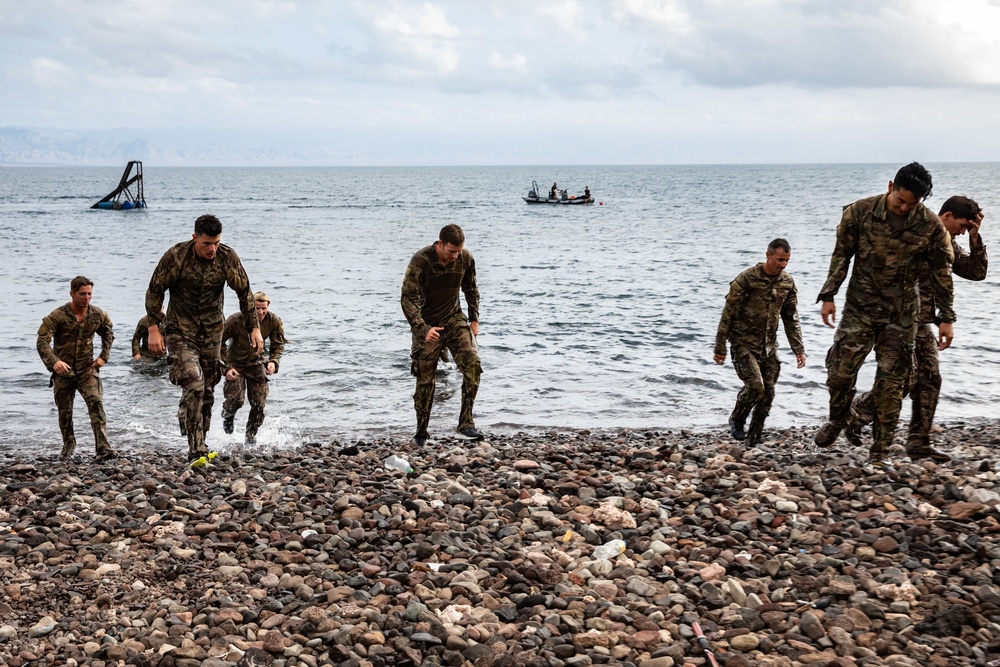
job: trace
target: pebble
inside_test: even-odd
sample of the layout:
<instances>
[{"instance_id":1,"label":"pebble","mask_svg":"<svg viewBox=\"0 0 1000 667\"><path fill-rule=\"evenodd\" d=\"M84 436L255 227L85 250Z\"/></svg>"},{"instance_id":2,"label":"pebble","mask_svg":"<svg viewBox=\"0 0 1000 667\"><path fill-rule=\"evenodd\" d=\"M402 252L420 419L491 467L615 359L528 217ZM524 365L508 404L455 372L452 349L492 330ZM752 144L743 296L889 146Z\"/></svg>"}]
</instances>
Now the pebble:
<instances>
[{"instance_id":1,"label":"pebble","mask_svg":"<svg viewBox=\"0 0 1000 667\"><path fill-rule=\"evenodd\" d=\"M5 499L0 519L0 664L139 665L185 667L376 667L398 663L514 667L565 667L612 664L658 667L705 663L691 626L696 620L726 665L916 665L927 667L1000 661L1000 590L992 578L1000 563L999 472L988 465L1000 431L996 422L947 425L934 444L956 457L948 464L909 463L901 440L890 451L894 470L872 470L861 453L841 445L819 452L810 441L815 429L775 430L752 450L740 451L724 432L594 432L497 435L471 447L448 438L417 451L405 438L369 440L353 446L309 444L247 460L222 460L192 471L169 451L121 457L114 467L52 460L0 466L0 489ZM405 456L420 474L399 475L381 467L389 454ZM593 559L595 549L618 539L626 545L614 558Z\"/></svg>"}]
</instances>

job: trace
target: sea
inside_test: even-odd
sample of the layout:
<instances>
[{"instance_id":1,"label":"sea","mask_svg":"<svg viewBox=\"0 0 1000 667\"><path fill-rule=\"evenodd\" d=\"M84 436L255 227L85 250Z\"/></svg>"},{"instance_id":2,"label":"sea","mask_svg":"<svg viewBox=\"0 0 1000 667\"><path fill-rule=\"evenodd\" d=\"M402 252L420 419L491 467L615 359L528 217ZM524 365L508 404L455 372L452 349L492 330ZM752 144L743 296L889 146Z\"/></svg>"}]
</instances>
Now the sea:
<instances>
[{"instance_id":1,"label":"sea","mask_svg":"<svg viewBox=\"0 0 1000 667\"><path fill-rule=\"evenodd\" d=\"M48 374L36 351L36 332L43 316L69 300L69 282L81 274L95 281L93 303L109 312L117 332L110 363L101 371L110 442L124 452L187 450L175 419L180 391L163 374L132 362L129 341L144 310L144 295L152 270L168 246L191 238L195 217L212 212L224 222L223 241L237 250L256 290L266 291L288 337L280 372L272 378L260 446L276 450L311 442L346 442L413 435L410 332L400 307L400 286L408 260L448 223L460 224L475 257L481 301L480 350L484 372L474 417L483 432L723 430L740 384L730 362L717 366L712 359L715 334L730 279L762 260L770 240L783 236L793 247L788 270L796 281L808 363L798 370L783 333L779 333L782 371L768 427L819 425L827 412L824 359L834 332L822 323L815 299L826 275L843 205L884 191L898 164L692 166L236 168L165 168L145 163L145 211L92 210L90 206L117 185L122 168L0 167L0 238L1 348L0 458L58 452L61 442ZM996 417L1000 396L998 270L979 283L956 279L955 345L940 355L944 382L938 416L942 421ZM930 164L935 189L927 204L935 211L949 194L967 194L984 206L983 239L995 239L993 212L1000 210L1000 164ZM453 435L459 411L461 374L447 363L440 369L430 436L435 440ZM535 180L543 193L555 182L577 195L588 185L596 202L587 206L530 206L522 200ZM247 407L238 415L236 435L222 433L220 384L208 443L213 449L238 448ZM80 452L92 452L93 442L84 404L77 399L75 421ZM874 357L861 372L859 387L869 386L874 375ZM237 311L235 295L226 293L226 314Z\"/></svg>"}]
</instances>

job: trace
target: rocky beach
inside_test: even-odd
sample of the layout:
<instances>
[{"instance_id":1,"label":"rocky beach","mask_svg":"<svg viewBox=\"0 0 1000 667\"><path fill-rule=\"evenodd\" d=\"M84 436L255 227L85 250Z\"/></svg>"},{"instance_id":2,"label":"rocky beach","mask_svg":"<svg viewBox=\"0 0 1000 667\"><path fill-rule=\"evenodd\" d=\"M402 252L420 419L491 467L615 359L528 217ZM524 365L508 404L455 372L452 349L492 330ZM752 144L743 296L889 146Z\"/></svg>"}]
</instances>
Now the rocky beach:
<instances>
[{"instance_id":1,"label":"rocky beach","mask_svg":"<svg viewBox=\"0 0 1000 667\"><path fill-rule=\"evenodd\" d=\"M476 667L626 665L650 667L712 664L694 633L699 626L716 661L728 667L1000 665L1000 467L1000 422L946 423L935 444L955 457L951 463L910 462L897 442L889 470L874 469L844 443L819 452L806 428L769 432L760 446L744 451L718 432L562 432L498 435L478 444L441 440L417 451L409 440L310 443L295 451L253 457L223 454L207 467L187 468L179 452L130 455L102 465L83 452L74 460L9 458L0 464L0 663L14 667L30 665L184 667L448 665ZM383 462L393 453L406 459L414 471L387 469Z\"/></svg>"}]
</instances>

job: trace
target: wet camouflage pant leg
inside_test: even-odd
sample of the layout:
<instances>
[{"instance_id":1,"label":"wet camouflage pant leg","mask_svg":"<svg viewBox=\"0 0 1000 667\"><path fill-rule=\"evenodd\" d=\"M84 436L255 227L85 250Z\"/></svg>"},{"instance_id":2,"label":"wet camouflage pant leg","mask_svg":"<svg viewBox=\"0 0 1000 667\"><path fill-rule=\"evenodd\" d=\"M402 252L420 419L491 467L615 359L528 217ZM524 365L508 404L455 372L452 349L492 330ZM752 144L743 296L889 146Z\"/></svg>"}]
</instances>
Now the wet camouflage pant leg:
<instances>
[{"instance_id":1,"label":"wet camouflage pant leg","mask_svg":"<svg viewBox=\"0 0 1000 667\"><path fill-rule=\"evenodd\" d=\"M734 367L739 377L745 384L738 394L732 417L738 423L743 424L753 410L753 421L762 427L770 411L775 393L775 387L780 371L780 364L776 352L759 356L741 346L731 345L731 353Z\"/></svg>"},{"instance_id":2,"label":"wet camouflage pant leg","mask_svg":"<svg viewBox=\"0 0 1000 667\"><path fill-rule=\"evenodd\" d=\"M214 403L214 390L221 377L219 352L220 346L219 342L197 343L177 335L167 334L166 339L170 382L182 388L178 417L182 432L187 434L189 447L189 456L206 454L205 434L210 428L212 410Z\"/></svg>"},{"instance_id":3,"label":"wet camouflage pant leg","mask_svg":"<svg viewBox=\"0 0 1000 667\"><path fill-rule=\"evenodd\" d=\"M856 316L850 317L845 313L827 356L828 384L830 391L830 422L843 427L848 422L858 371L873 347L876 354L877 368L872 393L874 411L872 453L884 453L891 443L899 415L903 394L912 364L914 327L906 327L895 323L869 322Z\"/></svg>"},{"instance_id":4,"label":"wet camouflage pant leg","mask_svg":"<svg viewBox=\"0 0 1000 667\"><path fill-rule=\"evenodd\" d=\"M75 445L75 437L73 423L73 405L76 393L79 392L87 407L92 428L95 438L96 451L101 452L110 449L106 427L106 415L103 405L103 386L98 373L88 373L80 376L66 378L56 376L53 387L55 402L58 410L60 430L63 438L64 448Z\"/></svg>"},{"instance_id":5,"label":"wet camouflage pant leg","mask_svg":"<svg viewBox=\"0 0 1000 667\"><path fill-rule=\"evenodd\" d=\"M426 433L435 389L437 364L443 348L449 349L456 364L463 375L461 412L459 422L459 428L474 427L473 412L474 403L480 382L481 366L477 345L466 318L462 316L447 323L437 342L429 342L414 336L411 352L411 372L417 379L414 397L414 406L417 416L417 433Z\"/></svg>"},{"instance_id":6,"label":"wet camouflage pant leg","mask_svg":"<svg viewBox=\"0 0 1000 667\"><path fill-rule=\"evenodd\" d=\"M250 404L250 410L245 432L247 437L255 437L265 417L265 406L268 394L268 380L262 365L248 368L240 369L246 380L246 387L247 397Z\"/></svg>"},{"instance_id":7,"label":"wet camouflage pant leg","mask_svg":"<svg viewBox=\"0 0 1000 667\"><path fill-rule=\"evenodd\" d=\"M921 324L918 329L915 341L915 365L914 382L910 390L912 402L912 413L908 432L907 445L909 449L930 447L930 432L939 397L942 380L940 376L937 339L931 324Z\"/></svg>"},{"instance_id":8,"label":"wet camouflage pant leg","mask_svg":"<svg viewBox=\"0 0 1000 667\"><path fill-rule=\"evenodd\" d=\"M226 418L234 416L243 406L245 402L246 386L245 379L241 373L235 380L225 379L223 389L224 402L222 408L222 417Z\"/></svg>"},{"instance_id":9,"label":"wet camouflage pant leg","mask_svg":"<svg viewBox=\"0 0 1000 667\"><path fill-rule=\"evenodd\" d=\"M875 418L876 407L874 395L872 389L856 395L851 405L851 422L859 426L871 425ZM914 393L917 369L918 363L917 354L915 352L908 379L904 384L903 398ZM936 339L933 339L935 360L936 360ZM940 385L940 377L938 377L938 388Z\"/></svg>"}]
</instances>

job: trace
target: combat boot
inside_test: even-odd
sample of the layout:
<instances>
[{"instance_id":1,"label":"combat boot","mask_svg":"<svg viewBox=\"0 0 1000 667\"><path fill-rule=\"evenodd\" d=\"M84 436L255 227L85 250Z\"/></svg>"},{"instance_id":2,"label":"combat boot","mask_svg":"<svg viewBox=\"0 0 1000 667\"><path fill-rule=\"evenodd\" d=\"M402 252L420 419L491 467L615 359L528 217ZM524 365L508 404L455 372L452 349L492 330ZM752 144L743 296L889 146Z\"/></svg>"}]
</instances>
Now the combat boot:
<instances>
[{"instance_id":1,"label":"combat boot","mask_svg":"<svg viewBox=\"0 0 1000 667\"><path fill-rule=\"evenodd\" d=\"M751 448L760 443L762 436L763 424L755 421L752 421L749 428L746 432L746 437L744 441L744 446L747 448Z\"/></svg>"},{"instance_id":2,"label":"combat boot","mask_svg":"<svg viewBox=\"0 0 1000 667\"><path fill-rule=\"evenodd\" d=\"M735 417L731 416L728 421L731 436L733 439L742 441L748 436L744 430L745 420L739 420Z\"/></svg>"},{"instance_id":3,"label":"combat boot","mask_svg":"<svg viewBox=\"0 0 1000 667\"><path fill-rule=\"evenodd\" d=\"M95 458L95 462L101 462L111 460L117 458L117 452L110 447L106 447L97 450Z\"/></svg>"},{"instance_id":4,"label":"combat boot","mask_svg":"<svg viewBox=\"0 0 1000 667\"><path fill-rule=\"evenodd\" d=\"M69 460L72 456L75 450L76 444L75 440L70 440L72 441L65 442L62 448L60 456L60 461L65 461Z\"/></svg>"},{"instance_id":5,"label":"combat boot","mask_svg":"<svg viewBox=\"0 0 1000 667\"><path fill-rule=\"evenodd\" d=\"M223 415L223 429L226 434L232 434L234 431L234 423L235 415Z\"/></svg>"},{"instance_id":6,"label":"combat boot","mask_svg":"<svg viewBox=\"0 0 1000 667\"><path fill-rule=\"evenodd\" d=\"M907 455L914 461L920 459L927 458L937 463L944 463L952 460L951 456L928 445L924 445L919 447L907 448Z\"/></svg>"},{"instance_id":7,"label":"combat boot","mask_svg":"<svg viewBox=\"0 0 1000 667\"><path fill-rule=\"evenodd\" d=\"M831 422L827 422L818 430L814 437L814 443L820 447L825 448L833 446L836 442L838 437L843 429L843 425L838 425Z\"/></svg>"},{"instance_id":8,"label":"combat boot","mask_svg":"<svg viewBox=\"0 0 1000 667\"><path fill-rule=\"evenodd\" d=\"M864 447L863 439L862 426L853 419L844 430L844 436L852 446L859 448Z\"/></svg>"}]
</instances>

